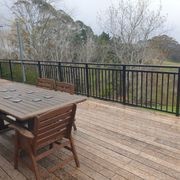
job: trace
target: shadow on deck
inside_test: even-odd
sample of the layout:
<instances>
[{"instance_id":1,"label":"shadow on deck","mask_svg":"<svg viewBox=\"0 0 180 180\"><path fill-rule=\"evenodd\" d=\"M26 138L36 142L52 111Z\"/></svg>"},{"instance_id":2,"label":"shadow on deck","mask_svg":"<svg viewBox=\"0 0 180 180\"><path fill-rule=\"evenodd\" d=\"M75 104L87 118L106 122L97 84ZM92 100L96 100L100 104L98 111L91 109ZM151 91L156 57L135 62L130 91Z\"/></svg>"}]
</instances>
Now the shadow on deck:
<instances>
[{"instance_id":1,"label":"shadow on deck","mask_svg":"<svg viewBox=\"0 0 180 180\"><path fill-rule=\"evenodd\" d=\"M106 179L118 180L125 179L165 179L169 180L174 179L180 179L180 118L171 115L135 108L127 107L119 104L106 102L97 100L89 99L89 100L79 105L76 120L78 131L73 133L74 140L81 165L79 169L75 168L75 164L73 162L62 169L57 170L53 174L49 174L46 169L48 167L64 158L64 157L68 152L62 150L40 161L40 169L45 175L44 179L54 180L57 179L64 179L69 180L80 179L84 180L91 179L101 180ZM34 174L20 163L19 167L19 171L14 170L13 165L13 145L12 141L13 131L11 131L0 134L0 179L5 180L12 179L16 180L29 179L34 179Z\"/></svg>"}]
</instances>

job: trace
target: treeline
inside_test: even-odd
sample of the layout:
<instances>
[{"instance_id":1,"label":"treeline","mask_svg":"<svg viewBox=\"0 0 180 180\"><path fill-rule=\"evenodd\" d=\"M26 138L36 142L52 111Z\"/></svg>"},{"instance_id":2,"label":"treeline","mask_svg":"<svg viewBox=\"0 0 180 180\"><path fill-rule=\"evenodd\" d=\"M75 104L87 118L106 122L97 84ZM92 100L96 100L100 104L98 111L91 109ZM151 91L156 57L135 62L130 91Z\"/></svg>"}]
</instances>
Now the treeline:
<instances>
[{"instance_id":1,"label":"treeline","mask_svg":"<svg viewBox=\"0 0 180 180\"><path fill-rule=\"evenodd\" d=\"M62 10L58 10L47 0L17 0L13 5L11 9L15 18L9 29L4 31L0 31L0 52L1 58L8 58L19 59L19 44L18 33L19 33L22 46L23 59L36 60L43 60L71 62L87 62L110 63L135 64L161 64L165 59L169 58L176 61L179 61L180 45L172 38L165 35L159 36L156 31L160 32L161 27L164 25L165 19L161 14L161 8L156 12L149 9L150 4L148 0L144 0L135 2L130 1L119 0L119 5L112 5L107 9L106 14L102 14L101 23L103 32L99 35L95 35L91 28L80 21L75 21L66 13ZM19 25L19 32L17 32L17 21ZM154 33L158 36L153 37Z\"/></svg>"},{"instance_id":2,"label":"treeline","mask_svg":"<svg viewBox=\"0 0 180 180\"><path fill-rule=\"evenodd\" d=\"M180 44L173 38L166 35L163 35L154 37L150 40L149 41L151 46L157 49L161 52L164 57L172 61L176 62L180 62Z\"/></svg>"}]
</instances>

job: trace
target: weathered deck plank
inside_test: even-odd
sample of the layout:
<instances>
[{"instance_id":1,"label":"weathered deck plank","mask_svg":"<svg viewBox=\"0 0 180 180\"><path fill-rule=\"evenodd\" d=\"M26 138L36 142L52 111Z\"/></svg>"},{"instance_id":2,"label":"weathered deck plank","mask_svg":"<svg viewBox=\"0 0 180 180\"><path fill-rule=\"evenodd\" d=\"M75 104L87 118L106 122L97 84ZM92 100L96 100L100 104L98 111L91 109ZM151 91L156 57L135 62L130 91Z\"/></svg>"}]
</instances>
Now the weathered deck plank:
<instances>
[{"instance_id":1,"label":"weathered deck plank","mask_svg":"<svg viewBox=\"0 0 180 180\"><path fill-rule=\"evenodd\" d=\"M78 154L81 166L78 170L73 162L62 169L56 171L52 174L48 173L46 169L49 166L64 158L69 152L65 150L60 151L41 161L39 166L41 170L45 175L43 179L57 179L74 180L78 179L83 180L93 180L91 179L104 180L110 179L113 180L130 179L137 180L146 179L150 180L154 179L171 180L180 179L180 118L170 115L134 108L123 106L118 104L95 100L89 100L79 105L78 106L76 121L78 131L73 133ZM23 179L34 179L32 172L20 164L19 171L13 170L12 156L13 150L12 137L13 131L1 133L0 136L0 179L12 179L16 180Z\"/></svg>"}]
</instances>

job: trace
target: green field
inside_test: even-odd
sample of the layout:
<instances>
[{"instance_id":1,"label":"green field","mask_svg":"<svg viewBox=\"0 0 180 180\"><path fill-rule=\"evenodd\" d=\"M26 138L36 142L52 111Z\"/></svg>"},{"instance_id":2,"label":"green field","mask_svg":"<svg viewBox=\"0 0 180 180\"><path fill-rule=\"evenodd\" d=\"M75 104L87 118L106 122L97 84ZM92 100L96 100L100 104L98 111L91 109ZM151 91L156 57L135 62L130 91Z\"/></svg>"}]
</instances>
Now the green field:
<instances>
[{"instance_id":1,"label":"green field","mask_svg":"<svg viewBox=\"0 0 180 180\"><path fill-rule=\"evenodd\" d=\"M162 65L176 66L179 66L180 68L180 61L179 63L177 62L173 62L169 60L165 61L164 61Z\"/></svg>"}]
</instances>

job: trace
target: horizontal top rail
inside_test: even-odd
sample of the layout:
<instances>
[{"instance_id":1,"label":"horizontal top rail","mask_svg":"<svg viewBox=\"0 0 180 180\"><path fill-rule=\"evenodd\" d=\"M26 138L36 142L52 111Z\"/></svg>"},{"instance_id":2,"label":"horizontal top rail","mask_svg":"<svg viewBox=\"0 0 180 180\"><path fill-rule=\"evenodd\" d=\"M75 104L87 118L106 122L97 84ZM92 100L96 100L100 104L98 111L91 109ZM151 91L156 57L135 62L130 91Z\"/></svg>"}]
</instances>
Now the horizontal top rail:
<instances>
[{"instance_id":1,"label":"horizontal top rail","mask_svg":"<svg viewBox=\"0 0 180 180\"><path fill-rule=\"evenodd\" d=\"M50 61L30 60L24 59L26 60L22 60L23 63L39 63L37 62L45 63L54 64L52 63L57 64L57 63L66 64L71 64L84 65L88 64L89 65L94 65L111 66L117 66L124 67L122 66L131 67L139 67L156 68L171 68L176 69L180 68L180 66L164 65L154 65L150 64L152 65L140 64L123 64L113 63L115 64L109 63L100 63L84 62L66 62L60 61L62 62L58 61ZM17 62L21 62L21 60L5 59L0 59L0 62L5 62L10 61Z\"/></svg>"},{"instance_id":2,"label":"horizontal top rail","mask_svg":"<svg viewBox=\"0 0 180 180\"><path fill-rule=\"evenodd\" d=\"M150 70L152 71L148 70L126 70L126 72L135 72L142 73L140 72L145 73L153 73L166 74L178 74L178 72L172 72L164 71L160 71Z\"/></svg>"}]
</instances>

